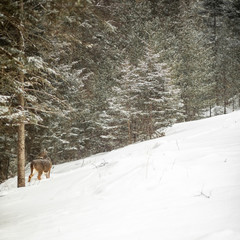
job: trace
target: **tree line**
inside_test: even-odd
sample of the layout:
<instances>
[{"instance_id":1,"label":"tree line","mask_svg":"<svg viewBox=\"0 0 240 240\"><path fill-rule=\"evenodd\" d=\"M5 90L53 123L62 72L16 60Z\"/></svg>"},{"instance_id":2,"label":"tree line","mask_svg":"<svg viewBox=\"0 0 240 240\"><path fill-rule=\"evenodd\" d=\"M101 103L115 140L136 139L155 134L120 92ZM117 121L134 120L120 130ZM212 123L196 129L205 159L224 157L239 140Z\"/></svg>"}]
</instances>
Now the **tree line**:
<instances>
[{"instance_id":1,"label":"tree line","mask_svg":"<svg viewBox=\"0 0 240 240\"><path fill-rule=\"evenodd\" d=\"M132 143L162 136L166 128L177 122L188 121L219 114L226 113L228 108L235 109L240 106L240 91L239 70L240 46L239 42L240 4L238 0L174 0L170 1L158 0L119 1L115 0L68 0L2 0L0 4L0 60L1 64L0 89L0 182L18 173L18 187L24 186L25 182L24 168L45 147L55 164L82 158L100 152L109 151Z\"/></svg>"}]
</instances>

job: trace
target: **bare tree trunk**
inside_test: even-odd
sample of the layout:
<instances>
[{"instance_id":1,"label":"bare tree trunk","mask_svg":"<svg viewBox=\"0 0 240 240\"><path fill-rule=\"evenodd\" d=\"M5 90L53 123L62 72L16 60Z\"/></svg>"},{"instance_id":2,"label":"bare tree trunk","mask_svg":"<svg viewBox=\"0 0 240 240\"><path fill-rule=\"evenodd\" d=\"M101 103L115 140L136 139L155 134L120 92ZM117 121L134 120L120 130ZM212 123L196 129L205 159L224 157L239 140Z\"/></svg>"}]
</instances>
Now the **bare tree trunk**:
<instances>
[{"instance_id":1,"label":"bare tree trunk","mask_svg":"<svg viewBox=\"0 0 240 240\"><path fill-rule=\"evenodd\" d=\"M148 135L149 139L152 139L153 131L153 127L152 112L152 103L150 103L149 108L149 116L147 120L148 131Z\"/></svg>"},{"instance_id":2,"label":"bare tree trunk","mask_svg":"<svg viewBox=\"0 0 240 240\"><path fill-rule=\"evenodd\" d=\"M23 112L23 116L21 118L18 128L18 183L18 187L25 187L25 123L24 112ZM22 90L23 90L19 95L19 103L20 111L24 111L24 109L25 104L23 92L24 92L24 74L21 69L19 76L19 81L21 85ZM23 54L24 48L24 39L23 35L22 28L20 28L19 34L20 32L19 47L20 50ZM23 26L22 19L23 21L23 0L21 0L20 3L20 11L21 23L21 27Z\"/></svg>"},{"instance_id":3,"label":"bare tree trunk","mask_svg":"<svg viewBox=\"0 0 240 240\"><path fill-rule=\"evenodd\" d=\"M128 136L129 144L132 144L132 140L131 127L131 121L129 118L127 122L128 126Z\"/></svg>"},{"instance_id":4,"label":"bare tree trunk","mask_svg":"<svg viewBox=\"0 0 240 240\"><path fill-rule=\"evenodd\" d=\"M7 178L8 180L9 164L9 156L8 158L7 154L2 154L0 158L0 183L6 180ZM4 141L4 148L6 152L8 151L7 138L7 137L5 134Z\"/></svg>"},{"instance_id":5,"label":"bare tree trunk","mask_svg":"<svg viewBox=\"0 0 240 240\"><path fill-rule=\"evenodd\" d=\"M18 187L25 187L25 126L24 122L21 122L18 127Z\"/></svg>"},{"instance_id":6,"label":"bare tree trunk","mask_svg":"<svg viewBox=\"0 0 240 240\"><path fill-rule=\"evenodd\" d=\"M228 113L227 112L228 99L227 92L228 92L227 89L228 91L227 87L228 89L227 82L225 75L225 71L224 73L223 84L224 89L223 92L224 106L224 114Z\"/></svg>"},{"instance_id":7,"label":"bare tree trunk","mask_svg":"<svg viewBox=\"0 0 240 240\"><path fill-rule=\"evenodd\" d=\"M228 113L227 112L227 105L225 100L224 102L224 114Z\"/></svg>"}]
</instances>

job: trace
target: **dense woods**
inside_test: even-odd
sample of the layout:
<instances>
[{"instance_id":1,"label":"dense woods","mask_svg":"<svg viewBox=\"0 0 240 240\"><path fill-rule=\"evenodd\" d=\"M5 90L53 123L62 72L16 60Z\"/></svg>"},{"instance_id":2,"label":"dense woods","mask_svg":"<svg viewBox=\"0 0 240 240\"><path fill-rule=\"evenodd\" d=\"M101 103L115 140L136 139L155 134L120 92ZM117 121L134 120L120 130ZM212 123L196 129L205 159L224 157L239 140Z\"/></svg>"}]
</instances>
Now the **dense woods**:
<instances>
[{"instance_id":1,"label":"dense woods","mask_svg":"<svg viewBox=\"0 0 240 240\"><path fill-rule=\"evenodd\" d=\"M193 120L218 114L226 113L228 109L235 110L240 104L240 83L239 79L240 59L240 2L236 0L138 0L134 1L100 0L2 0L0 4L0 60L1 64L0 85L0 182L16 174L18 168L18 185L24 186L24 168L42 149L46 148L54 164L86 157L95 153L107 151L136 142L162 136L166 128L177 122Z\"/></svg>"}]
</instances>

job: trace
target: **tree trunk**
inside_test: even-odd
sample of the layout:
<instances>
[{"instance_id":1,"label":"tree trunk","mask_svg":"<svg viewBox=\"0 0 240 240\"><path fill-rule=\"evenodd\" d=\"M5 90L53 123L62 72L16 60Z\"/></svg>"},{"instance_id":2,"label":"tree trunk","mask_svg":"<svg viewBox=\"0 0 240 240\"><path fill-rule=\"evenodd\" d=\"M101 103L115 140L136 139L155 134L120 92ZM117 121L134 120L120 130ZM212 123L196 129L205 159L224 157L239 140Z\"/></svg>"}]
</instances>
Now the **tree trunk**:
<instances>
[{"instance_id":1,"label":"tree trunk","mask_svg":"<svg viewBox=\"0 0 240 240\"><path fill-rule=\"evenodd\" d=\"M1 154L0 161L0 183L1 183L7 179L8 179L9 163L9 157L7 153L8 152L7 137L5 134L4 145L3 143L4 147L4 148L0 150L6 149L5 150L5 154Z\"/></svg>"},{"instance_id":2,"label":"tree trunk","mask_svg":"<svg viewBox=\"0 0 240 240\"><path fill-rule=\"evenodd\" d=\"M127 122L128 126L128 138L129 144L132 144L132 140L131 127L131 121L129 118Z\"/></svg>"},{"instance_id":3,"label":"tree trunk","mask_svg":"<svg viewBox=\"0 0 240 240\"><path fill-rule=\"evenodd\" d=\"M20 70L19 77L19 81L21 85L22 91L19 95L19 103L20 111L24 112L23 113L23 117L22 115L18 128L18 181L17 186L20 187L25 187L25 126L24 107L25 104L23 92L24 92L24 74L22 70ZM20 54L23 54L24 48L24 39L22 30L23 22L22 23L23 17L23 0L21 0L20 3L20 9L21 27L19 31L20 36L19 41L19 48L22 53Z\"/></svg>"},{"instance_id":4,"label":"tree trunk","mask_svg":"<svg viewBox=\"0 0 240 240\"><path fill-rule=\"evenodd\" d=\"M152 139L153 131L153 127L152 112L152 102L149 107L149 139Z\"/></svg>"},{"instance_id":5,"label":"tree trunk","mask_svg":"<svg viewBox=\"0 0 240 240\"><path fill-rule=\"evenodd\" d=\"M224 101L224 114L228 113L227 112L227 104L225 100Z\"/></svg>"},{"instance_id":6,"label":"tree trunk","mask_svg":"<svg viewBox=\"0 0 240 240\"><path fill-rule=\"evenodd\" d=\"M238 95L238 107L240 107L240 92Z\"/></svg>"},{"instance_id":7,"label":"tree trunk","mask_svg":"<svg viewBox=\"0 0 240 240\"><path fill-rule=\"evenodd\" d=\"M227 112L228 98L228 94L227 96L228 90L227 81L225 76L225 72L222 74L224 74L223 77L223 89L224 87L223 94L224 108L224 114L228 113Z\"/></svg>"},{"instance_id":8,"label":"tree trunk","mask_svg":"<svg viewBox=\"0 0 240 240\"><path fill-rule=\"evenodd\" d=\"M25 187L25 126L24 122L22 122L19 124L18 131L18 187Z\"/></svg>"},{"instance_id":9,"label":"tree trunk","mask_svg":"<svg viewBox=\"0 0 240 240\"><path fill-rule=\"evenodd\" d=\"M18 187L25 187L25 125L24 120L25 122L24 114L23 112L23 117L22 115L21 120L18 127ZM21 111L24 111L24 97L22 93L19 96L19 104ZM20 74L20 82L22 86L22 90L24 91L24 75L21 71Z\"/></svg>"}]
</instances>

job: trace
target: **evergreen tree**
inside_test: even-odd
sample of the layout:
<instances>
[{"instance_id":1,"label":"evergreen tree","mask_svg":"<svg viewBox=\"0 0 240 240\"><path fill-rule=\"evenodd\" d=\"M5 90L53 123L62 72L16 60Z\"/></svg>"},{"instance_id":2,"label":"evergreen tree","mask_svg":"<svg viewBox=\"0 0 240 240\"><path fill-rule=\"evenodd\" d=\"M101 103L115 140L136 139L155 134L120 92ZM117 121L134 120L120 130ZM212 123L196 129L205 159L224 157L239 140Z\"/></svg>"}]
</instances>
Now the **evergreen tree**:
<instances>
[{"instance_id":1,"label":"evergreen tree","mask_svg":"<svg viewBox=\"0 0 240 240\"><path fill-rule=\"evenodd\" d=\"M57 75L56 73L43 58L43 53L38 49L43 48L41 34L41 26L40 21L35 20L41 15L42 8L37 11L29 12L33 7L31 1L22 2L8 1L0 5L1 13L1 40L3 44L0 49L1 55L2 70L0 92L3 99L1 109L1 122L3 132L10 127L15 128L17 125L18 133L18 187L25 187L25 147L26 125L30 124L34 124L38 125L43 120L42 115L57 112L57 105L61 103L60 99L56 96L54 87L52 83L56 81ZM55 105L54 109L50 106ZM7 35L3 34L7 31Z\"/></svg>"},{"instance_id":2,"label":"evergreen tree","mask_svg":"<svg viewBox=\"0 0 240 240\"><path fill-rule=\"evenodd\" d=\"M236 31L236 26L240 21L240 17L238 13L240 7L237 5L237 1L230 1L220 0L216 1L208 0L201 0L199 8L201 9L200 13L204 18L206 26L205 30L207 34L209 43L213 49L213 69L214 75L213 79L215 82L215 88L213 93L216 97L216 104L224 106L224 113L226 113L226 109L230 99L238 94L238 90L239 82L236 76L236 72L238 72L239 67L239 56L238 52L239 46L239 31Z\"/></svg>"},{"instance_id":3,"label":"evergreen tree","mask_svg":"<svg viewBox=\"0 0 240 240\"><path fill-rule=\"evenodd\" d=\"M136 141L136 136L134 130L134 122L136 118L138 111L135 106L137 98L137 94L139 94L139 90L136 85L138 78L138 76L134 67L129 61L130 60L126 60L121 64L120 70L119 77L115 79L116 85L112 89L112 96L108 98L108 109L100 115L100 120L99 124L103 131L104 135L101 135L101 138L108 139L111 141L110 144L113 148L114 145L121 146L132 143Z\"/></svg>"},{"instance_id":4,"label":"evergreen tree","mask_svg":"<svg viewBox=\"0 0 240 240\"><path fill-rule=\"evenodd\" d=\"M213 99L212 93L214 85L212 83L213 69L212 48L207 44L207 40L203 31L203 23L201 18L197 14L195 4L181 4L181 6L179 28L177 35L178 36L177 43L177 53L174 58L175 58L172 65L174 77L177 85L180 87L182 101L183 99L186 120L192 120L202 118L202 111L208 107L213 105L214 97Z\"/></svg>"},{"instance_id":5,"label":"evergreen tree","mask_svg":"<svg viewBox=\"0 0 240 240\"><path fill-rule=\"evenodd\" d=\"M122 64L119 78L115 80L118 85L112 88L112 97L108 99L109 107L101 116L99 124L102 128L105 134L101 137L112 142L110 145L122 146L130 143L164 135L165 129L182 118L181 108L182 108L179 91L174 86L170 76L169 70L166 66L166 64L160 63L160 55L148 47L146 49L146 54L136 67L127 60Z\"/></svg>"},{"instance_id":6,"label":"evergreen tree","mask_svg":"<svg viewBox=\"0 0 240 240\"><path fill-rule=\"evenodd\" d=\"M161 63L161 58L159 53L157 53L149 47L146 47L145 55L138 65L137 72L139 76L137 85L139 86L139 90L138 109L142 109L142 115L140 118L140 124L143 128L144 135L151 139L157 132L160 136L164 134L165 129L181 119L181 111L182 105L179 93L180 93L174 85L170 74L170 70L165 63Z\"/></svg>"}]
</instances>

